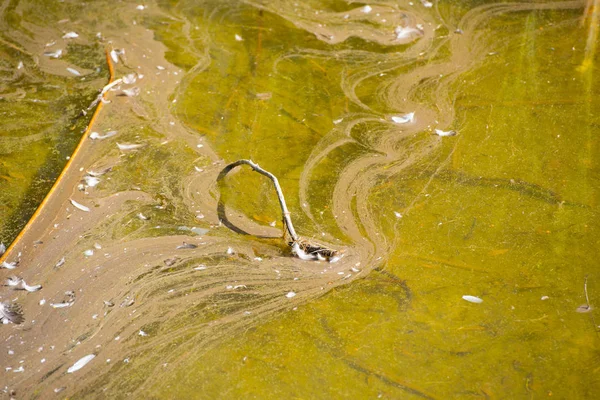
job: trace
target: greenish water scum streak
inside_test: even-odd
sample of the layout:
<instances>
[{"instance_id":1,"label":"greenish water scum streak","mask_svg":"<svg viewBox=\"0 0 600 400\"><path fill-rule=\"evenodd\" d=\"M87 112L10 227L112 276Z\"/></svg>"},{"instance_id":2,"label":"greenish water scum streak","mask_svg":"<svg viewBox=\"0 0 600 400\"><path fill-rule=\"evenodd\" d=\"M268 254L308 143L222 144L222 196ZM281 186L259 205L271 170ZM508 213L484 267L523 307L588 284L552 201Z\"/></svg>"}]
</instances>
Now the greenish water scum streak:
<instances>
[{"instance_id":1,"label":"greenish water scum streak","mask_svg":"<svg viewBox=\"0 0 600 400\"><path fill-rule=\"evenodd\" d=\"M197 157L183 141L161 142L161 129L128 130L126 140L148 139L146 150L119 157L121 163L103 189L108 193L140 188L159 205L127 202L122 214L98 223L88 236L120 248L135 239L148 238L144 273L123 271L117 288L122 297L131 294L145 324L127 337L123 332L138 319L127 307L109 310L105 326L118 328L120 354L72 391L74 398L333 398L596 398L600 389L600 320L594 308L600 301L600 115L598 56L584 65L588 28L583 1L503 3L484 1L382 2L368 5L349 1L163 1L149 4L139 22L167 47L165 58L183 71L169 100L170 110L191 136L215 151L215 157ZM278 177L299 233L346 249L353 262L330 276L324 264L291 264L276 240L238 234L197 217L204 197L216 198L216 187L194 186L193 167L210 169L214 160L228 162L250 158ZM232 175L218 188L229 218L252 232L265 233L262 227L274 221L281 228L270 181L247 171ZM180 224L211 229L206 237L218 250L184 258L180 264L164 267L162 240L171 244ZM592 309L582 313L585 280ZM298 297L280 305L285 293L298 287ZM88 328L82 342L107 328ZM134 216L139 211L152 216L151 225ZM457 131L455 136L438 136L434 129ZM206 268L207 275L189 275L193 268ZM224 253L230 242L237 252L239 256ZM475 296L483 302L471 303L462 296ZM255 258L270 262L267 272ZM311 295L298 302L304 288ZM18 105L0 103L16 112Z\"/></svg>"},{"instance_id":2,"label":"greenish water scum streak","mask_svg":"<svg viewBox=\"0 0 600 400\"><path fill-rule=\"evenodd\" d=\"M108 73L104 57L104 48L100 44L79 39L62 39L63 29L69 26L69 19L76 20L86 11L85 7L51 2L32 5L16 1L5 1L0 10L0 114L2 121L0 125L0 240L8 246L28 220L59 174L80 138L90 116L81 115L96 96L98 88L104 85ZM49 62L50 57L42 54L46 51L53 52L60 49L64 54L59 61ZM49 19L64 20L61 26L46 26ZM66 69L73 69L79 76Z\"/></svg>"}]
</instances>

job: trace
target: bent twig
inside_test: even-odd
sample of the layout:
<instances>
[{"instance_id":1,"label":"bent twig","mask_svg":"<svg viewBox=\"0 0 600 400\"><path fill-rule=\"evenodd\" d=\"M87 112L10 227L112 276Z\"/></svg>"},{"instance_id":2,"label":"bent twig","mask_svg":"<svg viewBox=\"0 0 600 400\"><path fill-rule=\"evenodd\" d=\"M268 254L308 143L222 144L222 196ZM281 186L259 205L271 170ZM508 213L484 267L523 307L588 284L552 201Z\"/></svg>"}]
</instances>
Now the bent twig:
<instances>
[{"instance_id":1,"label":"bent twig","mask_svg":"<svg viewBox=\"0 0 600 400\"><path fill-rule=\"evenodd\" d=\"M284 226L291 239L288 243L292 248L292 251L300 258L306 260L323 260L336 261L337 251L330 249L318 244L311 243L303 239L296 233L291 220L290 213L287 207L282 190L277 178L271 173L265 170L251 160L241 159L226 166L220 173L217 179L217 182L224 178L231 170L241 165L249 165L255 171L267 177L273 182L282 212L282 218Z\"/></svg>"}]
</instances>

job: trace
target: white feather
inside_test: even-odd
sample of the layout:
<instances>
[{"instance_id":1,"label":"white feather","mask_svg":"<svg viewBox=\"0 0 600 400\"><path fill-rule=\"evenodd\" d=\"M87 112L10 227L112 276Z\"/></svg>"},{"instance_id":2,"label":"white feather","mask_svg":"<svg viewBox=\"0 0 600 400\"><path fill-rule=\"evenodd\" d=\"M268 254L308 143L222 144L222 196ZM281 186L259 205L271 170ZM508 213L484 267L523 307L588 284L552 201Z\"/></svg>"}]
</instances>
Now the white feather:
<instances>
[{"instance_id":1,"label":"white feather","mask_svg":"<svg viewBox=\"0 0 600 400\"><path fill-rule=\"evenodd\" d=\"M90 209L87 207L79 203L72 199L70 199L71 204L80 210L86 212L90 212Z\"/></svg>"},{"instance_id":2,"label":"white feather","mask_svg":"<svg viewBox=\"0 0 600 400\"><path fill-rule=\"evenodd\" d=\"M445 131L439 129L435 129L435 134L436 134L441 137L455 136L457 133L457 132L453 130Z\"/></svg>"},{"instance_id":3,"label":"white feather","mask_svg":"<svg viewBox=\"0 0 600 400\"><path fill-rule=\"evenodd\" d=\"M478 304L483 302L484 301L480 298L473 296L469 295L466 295L462 296L463 299L469 302Z\"/></svg>"},{"instance_id":4,"label":"white feather","mask_svg":"<svg viewBox=\"0 0 600 400\"><path fill-rule=\"evenodd\" d=\"M89 363L91 360L95 358L95 354L90 354L80 359L67 370L67 373L71 373L75 372L79 370Z\"/></svg>"}]
</instances>

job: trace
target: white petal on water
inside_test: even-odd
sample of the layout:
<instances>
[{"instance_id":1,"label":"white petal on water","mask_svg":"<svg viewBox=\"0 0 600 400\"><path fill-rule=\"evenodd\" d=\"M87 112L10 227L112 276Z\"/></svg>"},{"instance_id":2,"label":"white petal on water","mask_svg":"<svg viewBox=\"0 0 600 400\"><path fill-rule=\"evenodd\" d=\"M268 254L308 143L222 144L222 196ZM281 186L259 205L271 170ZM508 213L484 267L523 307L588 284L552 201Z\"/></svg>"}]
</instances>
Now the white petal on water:
<instances>
[{"instance_id":1,"label":"white petal on water","mask_svg":"<svg viewBox=\"0 0 600 400\"><path fill-rule=\"evenodd\" d=\"M444 137L453 136L457 135L457 132L453 130L445 131L439 129L435 129L435 134L436 134L441 137Z\"/></svg>"},{"instance_id":2,"label":"white petal on water","mask_svg":"<svg viewBox=\"0 0 600 400\"><path fill-rule=\"evenodd\" d=\"M132 87L134 88L124 89L123 88L122 93L129 97L133 97L139 95L140 91L141 90L137 87Z\"/></svg>"},{"instance_id":3,"label":"white petal on water","mask_svg":"<svg viewBox=\"0 0 600 400\"><path fill-rule=\"evenodd\" d=\"M201 172L205 171L203 169L196 166L194 166L194 167L197 172Z\"/></svg>"},{"instance_id":4,"label":"white petal on water","mask_svg":"<svg viewBox=\"0 0 600 400\"><path fill-rule=\"evenodd\" d=\"M70 199L71 204L77 208L78 209L85 212L90 212L90 208L87 207L79 203L72 199Z\"/></svg>"},{"instance_id":5,"label":"white petal on water","mask_svg":"<svg viewBox=\"0 0 600 400\"><path fill-rule=\"evenodd\" d=\"M66 70L72 74L76 76L81 76L81 73L77 70L73 68L67 67Z\"/></svg>"},{"instance_id":6,"label":"white petal on water","mask_svg":"<svg viewBox=\"0 0 600 400\"><path fill-rule=\"evenodd\" d=\"M137 78L135 73L132 73L127 75L122 78L123 83L128 84L132 84L136 82Z\"/></svg>"},{"instance_id":7,"label":"white petal on water","mask_svg":"<svg viewBox=\"0 0 600 400\"><path fill-rule=\"evenodd\" d=\"M123 151L132 150L140 148L144 146L143 144L125 144L117 143L118 148Z\"/></svg>"},{"instance_id":8,"label":"white petal on water","mask_svg":"<svg viewBox=\"0 0 600 400\"><path fill-rule=\"evenodd\" d=\"M58 50L51 52L44 52L44 55L49 57L51 58L55 58L55 59L59 58L62 54L62 49L58 49Z\"/></svg>"},{"instance_id":9,"label":"white petal on water","mask_svg":"<svg viewBox=\"0 0 600 400\"><path fill-rule=\"evenodd\" d=\"M291 291L287 293L286 296L288 298L292 298L296 296L296 293L292 291Z\"/></svg>"},{"instance_id":10,"label":"white petal on water","mask_svg":"<svg viewBox=\"0 0 600 400\"><path fill-rule=\"evenodd\" d=\"M75 32L69 32L62 36L63 39L70 39L79 37L79 35Z\"/></svg>"},{"instance_id":11,"label":"white petal on water","mask_svg":"<svg viewBox=\"0 0 600 400\"><path fill-rule=\"evenodd\" d=\"M96 140L102 140L116 135L117 133L117 131L110 131L103 135L101 135L97 132L92 132L89 136L90 139Z\"/></svg>"},{"instance_id":12,"label":"white petal on water","mask_svg":"<svg viewBox=\"0 0 600 400\"><path fill-rule=\"evenodd\" d=\"M61 303L51 303L50 305L54 308L64 308L72 306L74 304L71 302L66 302Z\"/></svg>"},{"instance_id":13,"label":"white petal on water","mask_svg":"<svg viewBox=\"0 0 600 400\"><path fill-rule=\"evenodd\" d=\"M469 302L478 304L483 302L483 300L481 298L469 295L465 295L461 297L463 298L463 299Z\"/></svg>"},{"instance_id":14,"label":"white petal on water","mask_svg":"<svg viewBox=\"0 0 600 400\"><path fill-rule=\"evenodd\" d=\"M95 252L91 249L87 249L89 250L86 250L82 253L87 257L92 256L94 253Z\"/></svg>"},{"instance_id":15,"label":"white petal on water","mask_svg":"<svg viewBox=\"0 0 600 400\"><path fill-rule=\"evenodd\" d=\"M90 354L80 359L67 370L67 373L71 373L75 372L79 370L89 363L91 360L95 358L95 354Z\"/></svg>"},{"instance_id":16,"label":"white petal on water","mask_svg":"<svg viewBox=\"0 0 600 400\"><path fill-rule=\"evenodd\" d=\"M410 27L405 27L397 26L394 31L396 35L396 40L413 40L423 35L423 32L416 28Z\"/></svg>"},{"instance_id":17,"label":"white petal on water","mask_svg":"<svg viewBox=\"0 0 600 400\"><path fill-rule=\"evenodd\" d=\"M98 178L91 176L86 175L84 178L86 185L90 187L95 187L100 181Z\"/></svg>"},{"instance_id":18,"label":"white petal on water","mask_svg":"<svg viewBox=\"0 0 600 400\"><path fill-rule=\"evenodd\" d=\"M65 261L65 257L62 257L57 263L55 266L55 268L60 268L63 264L64 266Z\"/></svg>"},{"instance_id":19,"label":"white petal on water","mask_svg":"<svg viewBox=\"0 0 600 400\"><path fill-rule=\"evenodd\" d=\"M400 116L393 116L391 117L392 121L398 124L403 124L410 123L414 122L415 118L414 119L415 113L413 112Z\"/></svg>"},{"instance_id":20,"label":"white petal on water","mask_svg":"<svg viewBox=\"0 0 600 400\"><path fill-rule=\"evenodd\" d=\"M116 63L118 63L118 59L119 53L118 54L117 50L114 49L110 51L110 55L112 60Z\"/></svg>"}]
</instances>

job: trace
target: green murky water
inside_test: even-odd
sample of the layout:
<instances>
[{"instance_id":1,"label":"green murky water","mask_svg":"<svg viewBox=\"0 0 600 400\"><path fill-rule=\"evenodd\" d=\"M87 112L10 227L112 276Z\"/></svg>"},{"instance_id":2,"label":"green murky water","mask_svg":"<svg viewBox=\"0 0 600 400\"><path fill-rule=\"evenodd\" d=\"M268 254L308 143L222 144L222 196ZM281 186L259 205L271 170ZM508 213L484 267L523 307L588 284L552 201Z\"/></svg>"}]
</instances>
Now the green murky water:
<instances>
[{"instance_id":1,"label":"green murky water","mask_svg":"<svg viewBox=\"0 0 600 400\"><path fill-rule=\"evenodd\" d=\"M394 1L364 13L363 3L329 2L229 2L165 1L153 6L162 12L138 18L168 49L165 58L185 71L172 99L171 112L226 162L249 157L278 176L301 234L364 250L369 256L354 269L370 272L311 301L283 310L220 340L209 348L178 349L189 357L160 372L162 379L143 383L150 366L139 363L112 369L122 375L109 392L118 397L131 391L148 398L569 398L594 398L600 391L600 344L596 312L578 313L575 309L585 303L584 280L593 307L600 293L599 253L600 135L598 57L585 51L589 27L581 21L584 4L544 2L545 6L442 1L427 9L420 2L402 7L424 26L425 35L405 44L386 45L392 11L401 13ZM1 158L3 240L9 241L46 186L70 148L56 138L68 135L72 144L85 121L73 119L94 94L75 90L73 78L44 74L22 77L15 70L20 54L3 46L2 107ZM130 164L117 169L109 190L123 190L135 184L158 197L179 198L175 177L209 161L195 158L180 143L158 148L158 139L149 151L130 156ZM268 182L247 172L230 178L222 191L227 205L263 225L277 218L277 205ZM161 224L193 224L193 212L174 208L157 217ZM390 118L415 111L416 125L395 124ZM79 394L100 397L107 377ZM125 226L116 236L157 234ZM230 304L223 298L206 320L216 319ZM15 140L42 131L51 133L21 145ZM435 128L458 131L457 136L439 137L431 133ZM43 106L26 102L32 91L45 98ZM157 159L173 172L158 180ZM103 58L102 50L89 45L87 58ZM482 304L467 303L462 295L480 296ZM177 321L177 329L199 316L194 314ZM167 359L171 349L164 347L154 357ZM336 43L332 36L353 32L348 39ZM349 19L358 26L344 25L344 14L356 10ZM169 325L151 332L169 337ZM370 41L360 37L369 29L376 30ZM73 110L56 118L56 108Z\"/></svg>"}]
</instances>

